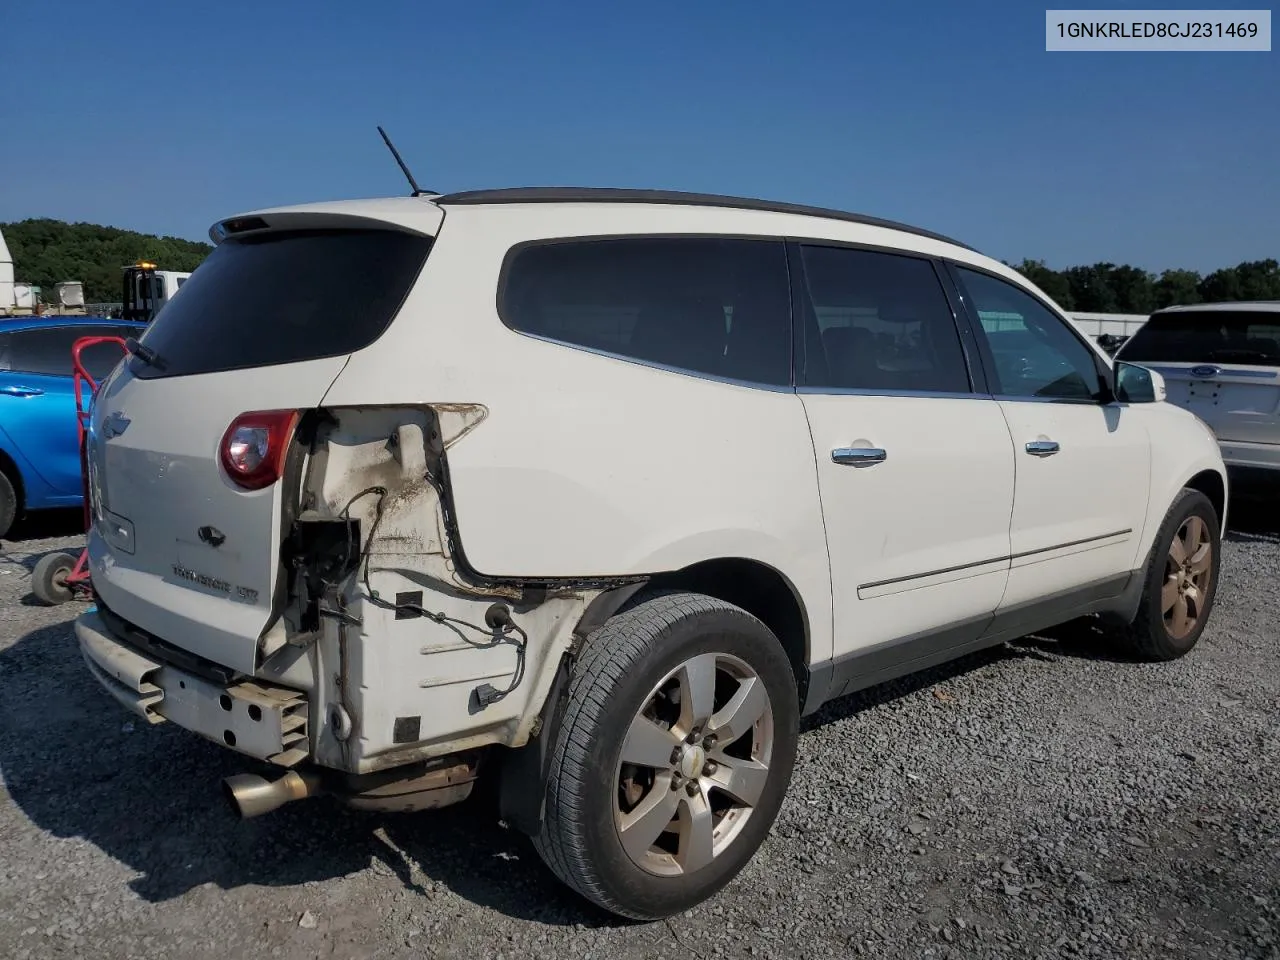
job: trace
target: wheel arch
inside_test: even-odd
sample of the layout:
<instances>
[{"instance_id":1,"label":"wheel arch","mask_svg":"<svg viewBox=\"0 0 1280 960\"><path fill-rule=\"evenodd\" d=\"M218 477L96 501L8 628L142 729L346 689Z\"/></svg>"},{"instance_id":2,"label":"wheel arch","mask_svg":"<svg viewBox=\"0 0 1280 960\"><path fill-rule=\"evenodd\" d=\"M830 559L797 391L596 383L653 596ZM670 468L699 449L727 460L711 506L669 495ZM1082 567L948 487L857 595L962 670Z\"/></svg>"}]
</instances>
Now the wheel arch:
<instances>
[{"instance_id":1,"label":"wheel arch","mask_svg":"<svg viewBox=\"0 0 1280 960\"><path fill-rule=\"evenodd\" d=\"M1183 487L1199 491L1205 495L1213 505L1221 526L1221 533L1225 534L1227 518L1227 480L1223 473L1213 469L1205 469L1192 476L1184 483Z\"/></svg>"},{"instance_id":2,"label":"wheel arch","mask_svg":"<svg viewBox=\"0 0 1280 960\"><path fill-rule=\"evenodd\" d=\"M1226 513L1229 491L1225 471L1213 465L1201 466L1174 484L1164 497L1154 499L1149 511L1137 561L1140 565L1125 590L1106 614L1128 624L1137 616L1146 569L1155 561L1158 534L1165 519L1183 490L1192 489L1205 495L1210 501L1219 517L1221 536L1226 534ZM1161 505L1156 513L1156 503Z\"/></svg>"},{"instance_id":3,"label":"wheel arch","mask_svg":"<svg viewBox=\"0 0 1280 960\"><path fill-rule=\"evenodd\" d=\"M742 608L763 622L779 640L791 664L801 703L805 700L810 675L811 635L809 617L799 592L791 581L776 568L756 560L738 557L704 560L675 571L654 575L645 586L646 590L684 590L707 595Z\"/></svg>"},{"instance_id":4,"label":"wheel arch","mask_svg":"<svg viewBox=\"0 0 1280 960\"><path fill-rule=\"evenodd\" d=\"M700 561L598 594L587 607L573 632L579 643L621 610L655 591L677 590L704 594L746 610L766 625L777 637L791 665L801 705L805 702L810 680L810 621L800 593L786 576L768 564L737 556ZM499 804L501 817L527 835L537 835L542 819L550 746L560 719L573 667L573 653L561 657L552 685L540 713L535 735L522 747L502 752L499 776Z\"/></svg>"},{"instance_id":5,"label":"wheel arch","mask_svg":"<svg viewBox=\"0 0 1280 960\"><path fill-rule=\"evenodd\" d=\"M0 445L0 473L3 473L13 487L17 501L14 515L19 517L25 512L26 498L26 482L21 470L15 459L4 447Z\"/></svg>"}]
</instances>

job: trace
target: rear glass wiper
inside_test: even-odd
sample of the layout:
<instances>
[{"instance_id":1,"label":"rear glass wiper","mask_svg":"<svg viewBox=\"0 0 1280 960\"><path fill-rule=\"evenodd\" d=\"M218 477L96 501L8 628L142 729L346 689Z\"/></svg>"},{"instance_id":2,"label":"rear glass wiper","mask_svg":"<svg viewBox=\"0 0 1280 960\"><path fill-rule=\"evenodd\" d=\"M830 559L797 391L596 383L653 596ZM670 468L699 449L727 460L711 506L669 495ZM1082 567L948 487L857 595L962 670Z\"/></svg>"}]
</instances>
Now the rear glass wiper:
<instances>
[{"instance_id":1,"label":"rear glass wiper","mask_svg":"<svg viewBox=\"0 0 1280 960\"><path fill-rule=\"evenodd\" d=\"M141 343L135 337L128 337L125 343L126 350L141 361L146 364L162 371L167 367L167 362L154 350Z\"/></svg>"}]
</instances>

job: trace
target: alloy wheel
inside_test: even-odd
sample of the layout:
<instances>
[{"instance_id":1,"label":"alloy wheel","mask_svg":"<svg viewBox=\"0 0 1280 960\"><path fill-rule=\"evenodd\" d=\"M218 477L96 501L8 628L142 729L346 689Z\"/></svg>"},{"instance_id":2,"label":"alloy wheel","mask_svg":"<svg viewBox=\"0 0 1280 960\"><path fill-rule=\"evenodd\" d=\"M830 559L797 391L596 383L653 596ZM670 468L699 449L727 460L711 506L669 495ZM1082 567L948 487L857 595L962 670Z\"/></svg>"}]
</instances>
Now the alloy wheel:
<instances>
[{"instance_id":1,"label":"alloy wheel","mask_svg":"<svg viewBox=\"0 0 1280 960\"><path fill-rule=\"evenodd\" d=\"M722 653L707 653L690 658L665 675L644 700L627 730L618 767L615 824L625 852L638 867L658 876L679 876L697 872L725 852L741 833L765 791L774 745L773 709L762 678L742 659Z\"/></svg>"},{"instance_id":2,"label":"alloy wheel","mask_svg":"<svg viewBox=\"0 0 1280 960\"><path fill-rule=\"evenodd\" d=\"M1161 608L1166 629L1173 639L1183 639L1193 631L1202 618L1212 578L1213 545L1208 526L1200 516L1192 515L1183 522L1171 542L1166 562L1165 578L1161 593Z\"/></svg>"}]
</instances>

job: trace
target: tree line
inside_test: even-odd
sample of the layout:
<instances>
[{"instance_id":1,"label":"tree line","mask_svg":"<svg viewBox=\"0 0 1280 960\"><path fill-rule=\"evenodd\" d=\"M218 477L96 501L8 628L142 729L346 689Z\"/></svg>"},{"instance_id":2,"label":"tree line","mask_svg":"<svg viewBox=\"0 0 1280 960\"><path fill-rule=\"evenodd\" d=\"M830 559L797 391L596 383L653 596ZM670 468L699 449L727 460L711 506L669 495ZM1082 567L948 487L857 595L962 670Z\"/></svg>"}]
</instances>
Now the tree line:
<instances>
[{"instance_id":1,"label":"tree line","mask_svg":"<svg viewBox=\"0 0 1280 960\"><path fill-rule=\"evenodd\" d=\"M192 271L212 250L212 245L168 236L162 237L87 223L69 223L51 219L32 219L0 224L14 260L17 280L42 286L46 301L52 297L54 283L74 279L84 283L86 302L115 302L121 298L121 268L142 259L156 263L161 270ZM1131 266L1104 263L1053 270L1042 261L1024 260L1019 264L1008 263L1047 293L1065 310L1083 312L1145 314L1164 306L1204 302L1252 300L1280 300L1280 262L1269 259L1242 263L1203 275L1193 270L1173 269L1157 274Z\"/></svg>"},{"instance_id":2,"label":"tree line","mask_svg":"<svg viewBox=\"0 0 1280 960\"><path fill-rule=\"evenodd\" d=\"M1065 310L1079 312L1143 314L1171 305L1231 301L1280 300L1280 264L1274 259L1244 262L1203 275L1193 270L1173 269L1157 274L1131 266L1104 263L1054 270L1041 261L1024 260L1019 264L1008 264L1042 289Z\"/></svg>"},{"instance_id":3,"label":"tree line","mask_svg":"<svg viewBox=\"0 0 1280 960\"><path fill-rule=\"evenodd\" d=\"M0 227L14 262L16 280L40 286L46 303L54 300L54 284L64 281L83 282L86 303L109 303L122 299L122 268L142 260L153 262L160 269L187 272L195 269L213 249L211 245L169 236L163 237L88 223L72 223L51 219L30 219L12 223L0 223Z\"/></svg>"}]
</instances>

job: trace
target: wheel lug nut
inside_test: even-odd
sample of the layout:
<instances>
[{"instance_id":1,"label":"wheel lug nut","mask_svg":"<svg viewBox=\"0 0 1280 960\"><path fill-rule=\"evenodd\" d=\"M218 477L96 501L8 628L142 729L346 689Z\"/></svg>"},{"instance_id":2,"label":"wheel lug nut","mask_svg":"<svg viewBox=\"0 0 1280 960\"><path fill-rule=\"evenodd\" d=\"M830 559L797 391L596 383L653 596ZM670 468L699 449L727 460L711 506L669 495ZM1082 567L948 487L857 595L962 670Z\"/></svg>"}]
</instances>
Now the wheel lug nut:
<instances>
[{"instance_id":1,"label":"wheel lug nut","mask_svg":"<svg viewBox=\"0 0 1280 960\"><path fill-rule=\"evenodd\" d=\"M688 796L693 797L697 796L699 789L698 784L691 780L686 784L685 789Z\"/></svg>"},{"instance_id":2,"label":"wheel lug nut","mask_svg":"<svg viewBox=\"0 0 1280 960\"><path fill-rule=\"evenodd\" d=\"M671 790L677 790L684 784L684 779L681 775L677 774L671 778Z\"/></svg>"},{"instance_id":3,"label":"wheel lug nut","mask_svg":"<svg viewBox=\"0 0 1280 960\"><path fill-rule=\"evenodd\" d=\"M679 763L682 755L682 751L680 747L675 747L671 755L669 762L674 765Z\"/></svg>"},{"instance_id":4,"label":"wheel lug nut","mask_svg":"<svg viewBox=\"0 0 1280 960\"><path fill-rule=\"evenodd\" d=\"M704 749L708 751L714 749L717 744L717 737L713 735L709 735L704 739L703 744Z\"/></svg>"},{"instance_id":5,"label":"wheel lug nut","mask_svg":"<svg viewBox=\"0 0 1280 960\"><path fill-rule=\"evenodd\" d=\"M700 733L699 729L695 727L687 736L685 742L691 744L695 743L699 738Z\"/></svg>"},{"instance_id":6,"label":"wheel lug nut","mask_svg":"<svg viewBox=\"0 0 1280 960\"><path fill-rule=\"evenodd\" d=\"M712 776L718 771L718 765L713 761L709 761L703 765L702 776Z\"/></svg>"}]
</instances>

